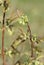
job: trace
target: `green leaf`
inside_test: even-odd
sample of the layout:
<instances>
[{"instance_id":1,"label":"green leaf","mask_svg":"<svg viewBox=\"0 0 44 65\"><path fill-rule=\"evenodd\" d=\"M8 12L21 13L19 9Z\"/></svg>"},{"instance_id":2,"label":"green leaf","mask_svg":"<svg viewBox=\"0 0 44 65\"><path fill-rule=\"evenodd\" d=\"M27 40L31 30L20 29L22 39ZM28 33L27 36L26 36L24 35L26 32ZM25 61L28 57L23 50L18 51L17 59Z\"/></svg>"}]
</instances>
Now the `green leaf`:
<instances>
[{"instance_id":1,"label":"green leaf","mask_svg":"<svg viewBox=\"0 0 44 65\"><path fill-rule=\"evenodd\" d=\"M20 24L25 25L28 21L28 17L26 15L22 15L22 16L17 19L17 20Z\"/></svg>"}]
</instances>

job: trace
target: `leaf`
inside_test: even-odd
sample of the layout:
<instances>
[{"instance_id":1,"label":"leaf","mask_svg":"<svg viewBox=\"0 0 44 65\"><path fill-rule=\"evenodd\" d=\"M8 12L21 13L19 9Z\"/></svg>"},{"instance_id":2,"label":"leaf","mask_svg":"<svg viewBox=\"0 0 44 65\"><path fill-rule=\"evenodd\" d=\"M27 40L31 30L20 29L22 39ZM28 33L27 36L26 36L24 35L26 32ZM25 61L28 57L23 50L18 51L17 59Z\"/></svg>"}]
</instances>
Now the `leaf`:
<instances>
[{"instance_id":1,"label":"leaf","mask_svg":"<svg viewBox=\"0 0 44 65\"><path fill-rule=\"evenodd\" d=\"M9 35L12 35L13 33L13 31L12 31L9 29L8 28Z\"/></svg>"},{"instance_id":2,"label":"leaf","mask_svg":"<svg viewBox=\"0 0 44 65\"><path fill-rule=\"evenodd\" d=\"M20 24L25 25L28 21L28 17L26 15L22 15L22 16L17 19L17 20Z\"/></svg>"},{"instance_id":3,"label":"leaf","mask_svg":"<svg viewBox=\"0 0 44 65\"><path fill-rule=\"evenodd\" d=\"M15 48L20 44L21 40L16 41L18 40L16 40L13 45Z\"/></svg>"},{"instance_id":4,"label":"leaf","mask_svg":"<svg viewBox=\"0 0 44 65\"><path fill-rule=\"evenodd\" d=\"M35 65L43 65L43 63L39 61L35 61Z\"/></svg>"},{"instance_id":5,"label":"leaf","mask_svg":"<svg viewBox=\"0 0 44 65\"><path fill-rule=\"evenodd\" d=\"M4 3L2 2L4 1L0 0L0 4Z\"/></svg>"},{"instance_id":6,"label":"leaf","mask_svg":"<svg viewBox=\"0 0 44 65\"><path fill-rule=\"evenodd\" d=\"M12 51L10 50L8 51L6 51L6 55L8 55L11 59L12 57L12 53L11 55Z\"/></svg>"},{"instance_id":7,"label":"leaf","mask_svg":"<svg viewBox=\"0 0 44 65\"><path fill-rule=\"evenodd\" d=\"M6 28L8 32L8 33L10 36L13 35L14 31L14 29L7 26L6 27Z\"/></svg>"}]
</instances>

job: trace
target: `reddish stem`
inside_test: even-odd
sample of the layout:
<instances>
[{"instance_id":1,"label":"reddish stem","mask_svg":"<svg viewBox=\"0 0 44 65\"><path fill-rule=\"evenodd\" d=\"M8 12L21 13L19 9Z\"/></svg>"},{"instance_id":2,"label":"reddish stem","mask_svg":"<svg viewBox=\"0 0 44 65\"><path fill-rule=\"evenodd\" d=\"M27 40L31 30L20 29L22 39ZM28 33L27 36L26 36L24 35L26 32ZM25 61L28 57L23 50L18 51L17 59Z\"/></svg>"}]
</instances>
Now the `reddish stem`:
<instances>
[{"instance_id":1,"label":"reddish stem","mask_svg":"<svg viewBox=\"0 0 44 65\"><path fill-rule=\"evenodd\" d=\"M2 28L2 53L3 65L5 65L4 53L4 34L5 30L4 29L4 25Z\"/></svg>"},{"instance_id":2,"label":"reddish stem","mask_svg":"<svg viewBox=\"0 0 44 65\"><path fill-rule=\"evenodd\" d=\"M5 61L4 50L4 36L5 28L4 30L5 26L5 13L6 13L4 9L3 16L2 27L2 53L3 65L5 65ZM4 2L5 2L5 1L4 0Z\"/></svg>"}]
</instances>

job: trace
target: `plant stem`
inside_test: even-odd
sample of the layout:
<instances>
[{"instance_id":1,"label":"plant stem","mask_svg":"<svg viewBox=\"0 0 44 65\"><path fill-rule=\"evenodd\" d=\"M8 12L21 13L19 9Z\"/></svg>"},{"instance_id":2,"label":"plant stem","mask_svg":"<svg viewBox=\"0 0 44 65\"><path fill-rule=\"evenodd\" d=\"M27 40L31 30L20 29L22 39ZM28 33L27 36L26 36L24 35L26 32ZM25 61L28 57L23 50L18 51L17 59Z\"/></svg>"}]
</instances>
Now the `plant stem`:
<instances>
[{"instance_id":1,"label":"plant stem","mask_svg":"<svg viewBox=\"0 0 44 65\"><path fill-rule=\"evenodd\" d=\"M6 13L4 8L3 16L2 27L2 53L3 65L5 65L5 61L4 52L4 38L5 26L5 13ZM5 5L5 0L4 3Z\"/></svg>"},{"instance_id":2,"label":"plant stem","mask_svg":"<svg viewBox=\"0 0 44 65\"><path fill-rule=\"evenodd\" d=\"M29 24L30 23L27 23L28 29L27 33L28 31L30 35L29 34L31 45L31 56L33 59L34 55L33 51L34 45L34 44L32 40L32 35L31 30Z\"/></svg>"}]
</instances>

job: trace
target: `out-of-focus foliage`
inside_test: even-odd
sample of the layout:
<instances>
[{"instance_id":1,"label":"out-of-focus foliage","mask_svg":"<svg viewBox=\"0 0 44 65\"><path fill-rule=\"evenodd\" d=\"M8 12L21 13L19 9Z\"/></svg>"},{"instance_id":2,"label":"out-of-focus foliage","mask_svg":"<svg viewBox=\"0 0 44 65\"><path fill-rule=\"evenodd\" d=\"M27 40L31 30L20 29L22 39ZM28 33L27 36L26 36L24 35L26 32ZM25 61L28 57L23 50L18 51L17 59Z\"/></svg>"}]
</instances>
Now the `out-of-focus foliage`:
<instances>
[{"instance_id":1,"label":"out-of-focus foliage","mask_svg":"<svg viewBox=\"0 0 44 65\"><path fill-rule=\"evenodd\" d=\"M25 25L28 21L28 20L27 16L21 16L20 19L19 17L17 21L21 24Z\"/></svg>"},{"instance_id":2,"label":"out-of-focus foliage","mask_svg":"<svg viewBox=\"0 0 44 65\"><path fill-rule=\"evenodd\" d=\"M41 46L40 46L43 41L41 40L44 40L40 38L36 35L33 35L33 33L31 38L34 46L33 49L34 57L31 57L31 47L30 36L30 32L27 33L27 28L28 30L27 22L30 26L29 22L30 23L28 19L27 15L23 14L25 13L21 14L20 15L20 10L19 13L17 9L17 13L16 12L13 13L16 13L14 17L14 15L12 15L9 17L6 16L6 18L5 22L6 20L5 25L5 31L6 35L5 38L7 35L7 39L6 42L9 40L10 41L11 41L9 47L6 49L4 51L6 58L7 63L9 60L10 58L12 63L13 62L14 65L18 65L16 64L21 65L44 65L44 63L41 61L40 60L42 57L41 58L42 54L41 56L42 51ZM0 22L0 31L2 31L2 22ZM31 12L35 14L33 15L37 15L37 12L33 12L35 11ZM8 5L7 4L6 9L7 9L6 14L8 12L8 8L7 10ZM11 40L8 39L10 38L8 37L10 33ZM0 51L0 57L1 55L1 49ZM2 3L0 5L4 2L0 1ZM9 61L8 65L10 63ZM6 4L5 3L5 5L6 5ZM22 29L23 29L23 30L22 31ZM6 32L7 31L9 32ZM6 47L5 46L5 48L6 48ZM9 56L9 59L8 58ZM8 61L7 62L7 60L8 60Z\"/></svg>"}]
</instances>

